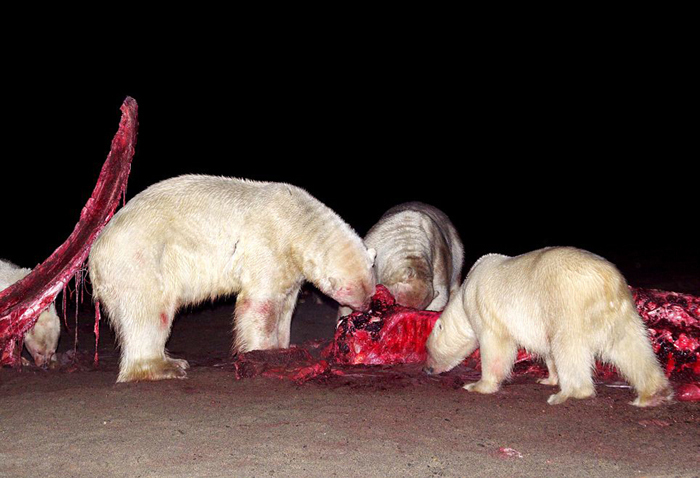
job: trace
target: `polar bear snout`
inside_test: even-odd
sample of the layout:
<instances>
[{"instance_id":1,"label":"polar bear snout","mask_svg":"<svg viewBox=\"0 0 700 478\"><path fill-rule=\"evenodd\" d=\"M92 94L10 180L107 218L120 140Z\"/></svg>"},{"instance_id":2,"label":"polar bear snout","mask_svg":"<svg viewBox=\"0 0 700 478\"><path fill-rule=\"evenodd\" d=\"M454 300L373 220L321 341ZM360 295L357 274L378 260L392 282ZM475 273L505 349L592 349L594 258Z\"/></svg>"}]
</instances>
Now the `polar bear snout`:
<instances>
[{"instance_id":1,"label":"polar bear snout","mask_svg":"<svg viewBox=\"0 0 700 478\"><path fill-rule=\"evenodd\" d=\"M39 352L34 352L33 354L30 350L30 354L31 354L37 367L44 368L44 369L48 368L51 363L55 360L55 354L51 352L47 352L43 353Z\"/></svg>"},{"instance_id":2,"label":"polar bear snout","mask_svg":"<svg viewBox=\"0 0 700 478\"><path fill-rule=\"evenodd\" d=\"M56 347L44 340L38 340L31 338L25 341L25 345L30 354L35 362L36 366L46 368L55 360L55 351Z\"/></svg>"},{"instance_id":3,"label":"polar bear snout","mask_svg":"<svg viewBox=\"0 0 700 478\"><path fill-rule=\"evenodd\" d=\"M400 282L387 287L395 298L397 302L401 305L419 310L425 310L433 300L435 296L432 285L424 281L418 280L411 280L406 282Z\"/></svg>"},{"instance_id":4,"label":"polar bear snout","mask_svg":"<svg viewBox=\"0 0 700 478\"><path fill-rule=\"evenodd\" d=\"M423 371L428 375L437 375L446 371L447 367L442 366L431 354L429 349L428 351L427 357L423 367Z\"/></svg>"},{"instance_id":5,"label":"polar bear snout","mask_svg":"<svg viewBox=\"0 0 700 478\"><path fill-rule=\"evenodd\" d=\"M427 359L422 371L428 375L438 375L448 371L453 367L441 365L437 361L432 359L429 354Z\"/></svg>"},{"instance_id":6,"label":"polar bear snout","mask_svg":"<svg viewBox=\"0 0 700 478\"><path fill-rule=\"evenodd\" d=\"M356 295L351 293L340 297L338 301L343 305L347 306L357 311L366 312L370 310L371 299L374 294L374 290L368 295L366 291Z\"/></svg>"},{"instance_id":7,"label":"polar bear snout","mask_svg":"<svg viewBox=\"0 0 700 478\"><path fill-rule=\"evenodd\" d=\"M365 279L346 282L343 283L342 280L330 279L331 287L335 288L328 294L341 305L349 307L357 311L367 312L370 308L371 300L375 293L376 287L376 283L373 276Z\"/></svg>"}]
</instances>

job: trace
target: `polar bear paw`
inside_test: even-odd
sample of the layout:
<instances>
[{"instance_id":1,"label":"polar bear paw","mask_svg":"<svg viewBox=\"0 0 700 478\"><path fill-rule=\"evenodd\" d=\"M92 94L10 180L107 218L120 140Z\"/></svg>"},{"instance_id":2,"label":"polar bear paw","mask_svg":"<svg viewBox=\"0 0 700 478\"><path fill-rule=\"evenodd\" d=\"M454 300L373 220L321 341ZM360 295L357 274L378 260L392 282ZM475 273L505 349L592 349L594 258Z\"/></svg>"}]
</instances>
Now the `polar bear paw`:
<instances>
[{"instance_id":1,"label":"polar bear paw","mask_svg":"<svg viewBox=\"0 0 700 478\"><path fill-rule=\"evenodd\" d=\"M485 394L491 394L496 392L499 388L499 384L482 380L474 383L465 384L463 387L467 391L480 393Z\"/></svg>"},{"instance_id":2,"label":"polar bear paw","mask_svg":"<svg viewBox=\"0 0 700 478\"><path fill-rule=\"evenodd\" d=\"M151 381L167 379L183 379L187 377L186 370L189 366L187 360L164 357L164 358L141 360L135 362L121 367L120 373L117 382L144 381Z\"/></svg>"},{"instance_id":3,"label":"polar bear paw","mask_svg":"<svg viewBox=\"0 0 700 478\"><path fill-rule=\"evenodd\" d=\"M630 402L630 405L641 407L651 407L661 405L661 404L671 402L674 395L673 390L670 386L659 389L656 393L650 394L641 393L634 401Z\"/></svg>"},{"instance_id":4,"label":"polar bear paw","mask_svg":"<svg viewBox=\"0 0 700 478\"><path fill-rule=\"evenodd\" d=\"M595 396L595 390L592 385L591 387L586 386L580 388L568 391L567 392L561 391L559 393L551 395L547 400L548 404L553 405L557 405L565 402L568 398L583 399L589 398Z\"/></svg>"},{"instance_id":5,"label":"polar bear paw","mask_svg":"<svg viewBox=\"0 0 700 478\"><path fill-rule=\"evenodd\" d=\"M537 380L537 384L538 383L543 385L554 386L558 385L558 379L555 375L554 377L550 375L546 378L542 378Z\"/></svg>"}]
</instances>

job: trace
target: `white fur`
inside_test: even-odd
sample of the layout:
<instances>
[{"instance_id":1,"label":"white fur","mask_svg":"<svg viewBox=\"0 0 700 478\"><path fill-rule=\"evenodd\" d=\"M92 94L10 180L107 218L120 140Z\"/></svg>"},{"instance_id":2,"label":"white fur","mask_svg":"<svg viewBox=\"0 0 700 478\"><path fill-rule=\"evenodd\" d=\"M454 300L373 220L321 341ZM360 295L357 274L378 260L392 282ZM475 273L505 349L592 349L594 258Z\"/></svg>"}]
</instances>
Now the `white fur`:
<instances>
[{"instance_id":1,"label":"white fur","mask_svg":"<svg viewBox=\"0 0 700 478\"><path fill-rule=\"evenodd\" d=\"M45 366L56 360L55 354L60 334L60 320L57 314L54 302L49 307L40 314L34 326L27 331L24 336L24 344L29 352L32 356L37 366ZM3 290L28 275L32 270L27 268L22 268L8 261L0 259L0 290Z\"/></svg>"},{"instance_id":2,"label":"white fur","mask_svg":"<svg viewBox=\"0 0 700 478\"><path fill-rule=\"evenodd\" d=\"M288 347L291 319L300 286L308 279L323 292L341 303L357 309L366 309L375 287L372 265L373 255L349 226L327 207L300 188L289 185L210 176L187 175L166 180L151 186L128 202L113 218L93 245L89 259L90 275L96 297L106 308L122 348L119 381L184 377L187 361L168 358L164 348L175 312L181 306L224 295L237 294L234 351Z\"/></svg>"},{"instance_id":3,"label":"white fur","mask_svg":"<svg viewBox=\"0 0 700 478\"><path fill-rule=\"evenodd\" d=\"M428 357L426 371L438 373L451 369L480 346L483 376L479 382L465 385L465 389L482 393L492 393L498 390L502 381L509 376L519 347L545 358L550 376L540 383L560 386L560 392L549 397L549 404L563 403L568 397L583 398L595 395L592 374L596 358L614 365L637 392L638 398L631 404L639 406L654 405L672 397L672 391L653 352L646 328L638 314L626 282L614 265L600 257L582 250L562 247L541 249L513 258L495 254L486 255L477 261L467 276L458 294L454 296L437 322L427 342Z\"/></svg>"},{"instance_id":4,"label":"white fur","mask_svg":"<svg viewBox=\"0 0 700 478\"><path fill-rule=\"evenodd\" d=\"M456 292L460 286L460 278L464 254L463 245L455 228L446 214L434 207L420 202L408 202L389 209L369 231L364 238L366 246L376 250L375 269L378 283L385 285L400 304L422 310L438 311L443 309L447 303L451 294ZM342 307L338 315L346 315L350 311Z\"/></svg>"}]
</instances>

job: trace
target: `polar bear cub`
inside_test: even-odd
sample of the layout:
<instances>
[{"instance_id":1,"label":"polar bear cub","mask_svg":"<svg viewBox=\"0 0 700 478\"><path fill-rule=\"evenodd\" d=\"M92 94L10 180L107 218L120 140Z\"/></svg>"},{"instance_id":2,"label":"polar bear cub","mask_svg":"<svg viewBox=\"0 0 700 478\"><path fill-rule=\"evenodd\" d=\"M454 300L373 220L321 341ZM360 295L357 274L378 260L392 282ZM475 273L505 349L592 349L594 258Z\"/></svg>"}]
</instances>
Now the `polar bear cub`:
<instances>
[{"instance_id":1,"label":"polar bear cub","mask_svg":"<svg viewBox=\"0 0 700 478\"><path fill-rule=\"evenodd\" d=\"M181 306L236 293L233 352L289 347L290 323L300 287L307 280L338 302L354 309L366 310L375 289L373 266L374 252L367 249L357 234L329 208L302 189L288 184L199 175L185 175L156 183L134 197L114 216L94 243L89 256L89 269L95 297L107 311L121 348L119 381L154 380L186 377L187 361L169 357L165 350L175 312Z\"/></svg>"},{"instance_id":2,"label":"polar bear cub","mask_svg":"<svg viewBox=\"0 0 700 478\"><path fill-rule=\"evenodd\" d=\"M40 314L34 326L27 331L24 336L24 344L34 360L36 365L41 367L46 366L56 361L55 354L60 335L60 320L56 311L55 304L52 302L50 306ZM8 261L0 259L0 290L3 290L28 275L32 270L27 268L22 268Z\"/></svg>"},{"instance_id":3,"label":"polar bear cub","mask_svg":"<svg viewBox=\"0 0 700 478\"><path fill-rule=\"evenodd\" d=\"M638 406L655 405L672 398L672 390L653 352L646 328L635 307L631 293L624 278L614 265L602 258L589 252L569 247L557 247L538 250L515 257L491 254L479 258L468 274L458 294L454 296L436 323L427 341L428 358L425 366L428 373L438 373L452 369L480 346L482 375L478 382L465 385L465 390L494 394L509 375L520 347L545 358L549 377L539 382L550 385L559 385L561 391L548 397L548 404L559 404L570 398L587 398L595 394L592 376L596 358L613 365L637 392L638 396L631 404Z\"/></svg>"}]
</instances>

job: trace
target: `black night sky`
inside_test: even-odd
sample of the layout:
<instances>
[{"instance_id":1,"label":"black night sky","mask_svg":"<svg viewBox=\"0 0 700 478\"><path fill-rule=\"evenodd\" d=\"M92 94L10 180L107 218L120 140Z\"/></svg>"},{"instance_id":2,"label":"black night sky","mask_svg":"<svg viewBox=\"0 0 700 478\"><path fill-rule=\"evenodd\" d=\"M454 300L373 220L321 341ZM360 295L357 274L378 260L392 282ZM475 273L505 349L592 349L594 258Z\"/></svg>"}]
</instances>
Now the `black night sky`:
<instances>
[{"instance_id":1,"label":"black night sky","mask_svg":"<svg viewBox=\"0 0 700 478\"><path fill-rule=\"evenodd\" d=\"M3 213L0 256L30 267L44 260L71 232L93 188L119 122L119 107L128 94L139 102L139 136L127 191L127 199L156 181L189 172L288 182L302 187L340 214L362 236L386 209L401 202L418 199L443 209L457 226L466 248L466 270L478 256L491 251L514 255L549 245L573 245L596 252L617 263L627 276L642 270L672 276L700 271L697 243L698 177L696 144L689 154L691 127L680 115L687 90L659 56L644 60L641 55L594 55L579 47L534 52L517 46L481 52L474 46L446 51L419 47L360 49L347 45L298 51L283 47L264 55L233 52L227 57L174 56L156 61L149 68L121 66L119 71L77 72L72 64L34 66L7 76L11 86L5 89L1 202Z\"/></svg>"}]
</instances>

